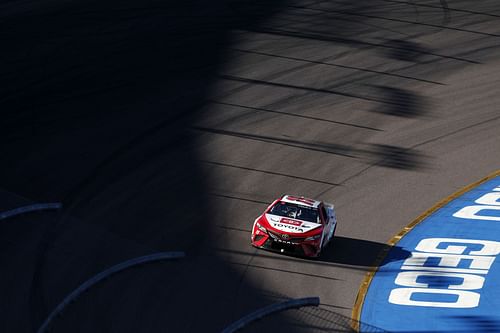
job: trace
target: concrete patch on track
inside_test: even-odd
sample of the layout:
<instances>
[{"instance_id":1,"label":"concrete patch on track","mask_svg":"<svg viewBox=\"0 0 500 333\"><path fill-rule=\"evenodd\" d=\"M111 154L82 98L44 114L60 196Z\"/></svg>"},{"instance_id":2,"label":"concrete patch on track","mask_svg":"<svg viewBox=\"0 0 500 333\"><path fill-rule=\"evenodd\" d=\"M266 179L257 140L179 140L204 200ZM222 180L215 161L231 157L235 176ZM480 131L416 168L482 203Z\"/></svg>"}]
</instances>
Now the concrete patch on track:
<instances>
[{"instance_id":1,"label":"concrete patch on track","mask_svg":"<svg viewBox=\"0 0 500 333\"><path fill-rule=\"evenodd\" d=\"M393 250L381 254L378 269L368 274L361 288L353 313L353 319L390 331L405 332L425 331L440 332L496 331L500 330L500 316L497 310L500 306L500 301L498 297L500 270L497 258L500 254L500 170L491 175L467 187L445 199L423 214L390 241L390 246L395 244L412 254L406 258L393 260Z\"/></svg>"}]
</instances>

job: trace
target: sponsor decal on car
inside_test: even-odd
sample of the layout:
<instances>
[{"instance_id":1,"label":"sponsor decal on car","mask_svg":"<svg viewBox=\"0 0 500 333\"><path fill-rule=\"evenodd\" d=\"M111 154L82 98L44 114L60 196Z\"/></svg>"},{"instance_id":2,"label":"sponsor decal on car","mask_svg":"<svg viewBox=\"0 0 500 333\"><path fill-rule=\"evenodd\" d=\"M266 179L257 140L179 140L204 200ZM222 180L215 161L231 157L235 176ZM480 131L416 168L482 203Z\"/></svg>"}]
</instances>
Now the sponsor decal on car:
<instances>
[{"instance_id":1,"label":"sponsor decal on car","mask_svg":"<svg viewBox=\"0 0 500 333\"><path fill-rule=\"evenodd\" d=\"M278 216L270 214L266 214L265 217L269 224L274 228L280 231L294 233L301 233L308 232L317 228L321 226L321 224L310 222L292 219Z\"/></svg>"},{"instance_id":2,"label":"sponsor decal on car","mask_svg":"<svg viewBox=\"0 0 500 333\"><path fill-rule=\"evenodd\" d=\"M286 224L280 223L271 223L272 226L280 230L286 230L292 232L304 233L304 229L300 227L293 225Z\"/></svg>"},{"instance_id":3,"label":"sponsor decal on car","mask_svg":"<svg viewBox=\"0 0 500 333\"><path fill-rule=\"evenodd\" d=\"M286 218L282 218L280 221L280 223L283 223L297 226L301 226L303 222L299 221Z\"/></svg>"},{"instance_id":4,"label":"sponsor decal on car","mask_svg":"<svg viewBox=\"0 0 500 333\"><path fill-rule=\"evenodd\" d=\"M282 234L278 235L271 233L270 232L271 239L272 237L274 241L287 244L294 245L299 244L296 242L289 241L290 237L288 234Z\"/></svg>"}]
</instances>

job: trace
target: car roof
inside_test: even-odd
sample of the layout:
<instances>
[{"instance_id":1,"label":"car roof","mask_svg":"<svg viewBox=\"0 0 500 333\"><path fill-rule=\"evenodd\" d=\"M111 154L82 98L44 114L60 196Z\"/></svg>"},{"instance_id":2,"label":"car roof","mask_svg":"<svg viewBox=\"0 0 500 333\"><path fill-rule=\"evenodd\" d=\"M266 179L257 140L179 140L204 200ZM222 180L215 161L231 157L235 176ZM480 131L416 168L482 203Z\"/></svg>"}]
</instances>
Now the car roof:
<instances>
[{"instance_id":1,"label":"car roof","mask_svg":"<svg viewBox=\"0 0 500 333\"><path fill-rule=\"evenodd\" d=\"M308 198L306 198L302 196L288 195L284 195L281 200L281 201L291 203L297 204L314 208L318 208L318 207L321 203L321 201L316 200Z\"/></svg>"}]
</instances>

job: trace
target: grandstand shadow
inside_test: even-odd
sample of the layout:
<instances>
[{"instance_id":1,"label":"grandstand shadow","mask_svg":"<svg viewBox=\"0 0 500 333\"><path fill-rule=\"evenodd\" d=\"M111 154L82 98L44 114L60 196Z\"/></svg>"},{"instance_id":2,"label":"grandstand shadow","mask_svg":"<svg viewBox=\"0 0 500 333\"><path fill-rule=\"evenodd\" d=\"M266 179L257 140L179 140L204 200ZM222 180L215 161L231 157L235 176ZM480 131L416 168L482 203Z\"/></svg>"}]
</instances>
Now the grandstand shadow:
<instances>
[{"instance_id":1,"label":"grandstand shadow","mask_svg":"<svg viewBox=\"0 0 500 333\"><path fill-rule=\"evenodd\" d=\"M194 147L196 143L188 127L206 100L219 68L226 60L225 50L231 43L230 32L235 29L251 29L283 6L283 0L266 1L267 12L256 12L252 1L212 1L209 6L198 1L155 0L67 1L58 0L43 4L33 1L10 1L2 6L1 18L5 26L2 37L0 100L3 120L0 124L2 157L0 180L3 188L35 201L63 201L65 207L60 218L40 230L38 234L21 233L9 240L18 248L33 249L31 261L15 262L16 255L5 259L13 274L23 277L0 287L25 296L9 303L9 312L1 316L4 332L34 332L62 299L89 278L118 263L143 255L165 251L186 251L188 259L169 265L166 272L157 266L142 272L140 267L129 274L114 276L85 295L71 306L66 315L56 319L52 332L85 331L99 332L164 331L176 320L181 331L217 331L238 312L220 310L232 307L234 290L241 277L224 260L200 258L204 242L210 233L210 198ZM252 300L257 304L267 304L268 300L254 291ZM232 296L224 299L216 298L220 294ZM20 329L18 322L29 323Z\"/></svg>"}]
</instances>

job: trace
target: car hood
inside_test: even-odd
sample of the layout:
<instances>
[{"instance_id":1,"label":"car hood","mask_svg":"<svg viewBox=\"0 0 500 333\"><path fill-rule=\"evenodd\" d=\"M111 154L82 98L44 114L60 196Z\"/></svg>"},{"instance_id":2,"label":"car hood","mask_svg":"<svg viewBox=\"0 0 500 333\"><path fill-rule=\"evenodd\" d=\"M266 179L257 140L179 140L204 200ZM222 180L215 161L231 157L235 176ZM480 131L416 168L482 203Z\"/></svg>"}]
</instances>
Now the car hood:
<instances>
[{"instance_id":1,"label":"car hood","mask_svg":"<svg viewBox=\"0 0 500 333\"><path fill-rule=\"evenodd\" d=\"M269 214L265 214L265 218L268 224L273 228L277 230L289 233L306 233L311 231L317 228L321 227L321 224L305 221L295 219Z\"/></svg>"}]
</instances>

